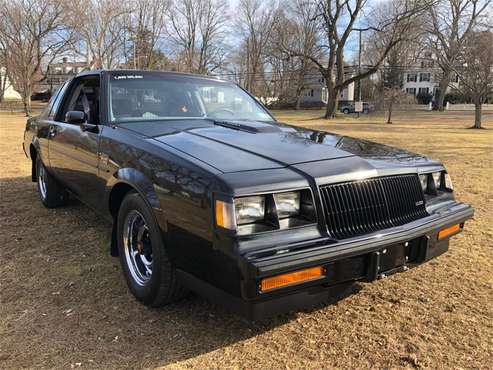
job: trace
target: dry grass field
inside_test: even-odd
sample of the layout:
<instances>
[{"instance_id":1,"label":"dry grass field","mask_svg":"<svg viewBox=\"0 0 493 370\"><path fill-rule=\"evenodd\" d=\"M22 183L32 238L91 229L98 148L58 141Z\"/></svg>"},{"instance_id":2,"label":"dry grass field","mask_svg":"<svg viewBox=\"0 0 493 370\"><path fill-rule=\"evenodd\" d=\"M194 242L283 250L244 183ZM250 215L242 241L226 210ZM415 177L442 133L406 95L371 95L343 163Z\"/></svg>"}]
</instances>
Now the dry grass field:
<instances>
[{"instance_id":1,"label":"dry grass field","mask_svg":"<svg viewBox=\"0 0 493 370\"><path fill-rule=\"evenodd\" d=\"M110 226L90 210L76 201L65 207L55 210L45 209L38 200L35 185L30 182L30 165L21 148L25 118L17 114L0 113L0 301L0 368L152 368L159 367L182 368L312 369L329 368L437 368L493 368L493 116L485 117L486 130L468 130L472 123L472 113L452 113L410 112L397 114L394 125L385 125L383 116L373 115L359 119L345 117L329 122L318 118L321 111L302 112L276 112L280 120L315 128L368 139L408 149L442 160L451 174L458 199L472 204L476 209L475 219L466 224L465 232L453 239L448 253L416 269L369 284L357 284L354 293L337 302L307 311L280 316L265 322L250 323L194 296L162 309L149 309L136 302L127 290L120 269L118 260L109 256Z\"/></svg>"}]
</instances>

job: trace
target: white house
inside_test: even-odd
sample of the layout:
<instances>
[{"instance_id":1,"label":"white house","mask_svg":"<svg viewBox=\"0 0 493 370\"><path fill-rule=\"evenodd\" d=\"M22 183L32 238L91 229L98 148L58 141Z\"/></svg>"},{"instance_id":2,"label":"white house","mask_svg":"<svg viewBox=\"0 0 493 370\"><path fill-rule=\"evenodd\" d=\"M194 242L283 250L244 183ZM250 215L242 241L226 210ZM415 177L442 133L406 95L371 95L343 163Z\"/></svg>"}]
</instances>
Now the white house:
<instances>
[{"instance_id":1,"label":"white house","mask_svg":"<svg viewBox=\"0 0 493 370\"><path fill-rule=\"evenodd\" d=\"M6 75L6 71L4 67L0 67L0 86L6 86L4 93L4 99L7 100L20 100L21 98L20 94L16 91L14 89L7 76Z\"/></svg>"},{"instance_id":2,"label":"white house","mask_svg":"<svg viewBox=\"0 0 493 370\"><path fill-rule=\"evenodd\" d=\"M309 76L305 78L305 87L303 90L301 98L301 105L308 106L319 106L326 105L328 100L328 93L327 91L324 77L317 73L307 75ZM348 87L342 90L339 97L339 101L354 101L354 83L351 83Z\"/></svg>"},{"instance_id":3,"label":"white house","mask_svg":"<svg viewBox=\"0 0 493 370\"><path fill-rule=\"evenodd\" d=\"M403 85L402 89L408 93L416 96L421 95L430 94L434 100L436 97L437 92L439 88L439 78L441 71L436 64L435 58L430 51L424 53L422 57L418 59L416 64L406 69L403 74ZM458 84L458 76L454 74L451 85ZM448 92L452 89L449 85L446 92Z\"/></svg>"}]
</instances>

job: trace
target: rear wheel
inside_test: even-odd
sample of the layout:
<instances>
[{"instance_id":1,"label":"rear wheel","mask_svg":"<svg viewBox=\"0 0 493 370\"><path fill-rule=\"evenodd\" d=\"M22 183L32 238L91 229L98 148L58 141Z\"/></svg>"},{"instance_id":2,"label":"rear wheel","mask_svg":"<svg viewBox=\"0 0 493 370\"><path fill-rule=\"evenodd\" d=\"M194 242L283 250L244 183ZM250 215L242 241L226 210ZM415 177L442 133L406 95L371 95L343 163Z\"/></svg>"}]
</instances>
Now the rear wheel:
<instances>
[{"instance_id":1,"label":"rear wheel","mask_svg":"<svg viewBox=\"0 0 493 370\"><path fill-rule=\"evenodd\" d=\"M137 299L147 305L155 307L164 305L180 299L187 293L177 280L175 271L168 258L162 238L159 226L152 211L145 201L136 192L131 192L124 198L118 214L117 229L119 254L123 272L130 290Z\"/></svg>"},{"instance_id":2,"label":"rear wheel","mask_svg":"<svg viewBox=\"0 0 493 370\"><path fill-rule=\"evenodd\" d=\"M343 108L343 113L345 114L349 114L349 109L345 108L344 110Z\"/></svg>"},{"instance_id":3,"label":"rear wheel","mask_svg":"<svg viewBox=\"0 0 493 370\"><path fill-rule=\"evenodd\" d=\"M48 208L55 208L65 204L68 198L68 194L64 189L46 169L39 156L36 159L37 188L39 193L40 199L44 206Z\"/></svg>"}]
</instances>

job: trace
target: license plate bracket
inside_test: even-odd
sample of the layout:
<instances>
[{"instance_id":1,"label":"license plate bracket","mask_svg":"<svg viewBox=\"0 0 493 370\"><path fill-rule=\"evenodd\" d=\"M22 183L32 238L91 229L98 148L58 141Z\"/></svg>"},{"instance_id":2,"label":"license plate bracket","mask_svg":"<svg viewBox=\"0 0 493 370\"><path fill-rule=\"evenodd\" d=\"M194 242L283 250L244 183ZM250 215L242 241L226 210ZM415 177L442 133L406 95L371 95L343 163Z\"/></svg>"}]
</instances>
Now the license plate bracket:
<instances>
[{"instance_id":1,"label":"license plate bracket","mask_svg":"<svg viewBox=\"0 0 493 370\"><path fill-rule=\"evenodd\" d=\"M380 249L369 254L367 260L367 268L366 281L372 281L378 278L396 272L408 270L407 263L419 263L423 261L425 256L428 245L428 238L422 237L404 243L391 246Z\"/></svg>"}]
</instances>

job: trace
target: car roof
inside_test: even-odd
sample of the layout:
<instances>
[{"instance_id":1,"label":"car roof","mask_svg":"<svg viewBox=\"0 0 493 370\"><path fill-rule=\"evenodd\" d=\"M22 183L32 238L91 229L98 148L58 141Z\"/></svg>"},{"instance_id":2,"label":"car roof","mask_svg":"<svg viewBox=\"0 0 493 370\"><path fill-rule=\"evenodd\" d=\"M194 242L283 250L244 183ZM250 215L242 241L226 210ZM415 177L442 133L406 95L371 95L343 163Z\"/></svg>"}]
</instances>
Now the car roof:
<instances>
[{"instance_id":1,"label":"car roof","mask_svg":"<svg viewBox=\"0 0 493 370\"><path fill-rule=\"evenodd\" d=\"M229 81L225 80L218 77L198 74L180 72L170 71L150 71L146 70L124 69L100 69L98 70L88 70L78 73L75 77L87 76L96 75L100 75L104 73L115 74L136 74L157 75L198 78L206 80L220 81L232 83Z\"/></svg>"}]
</instances>

